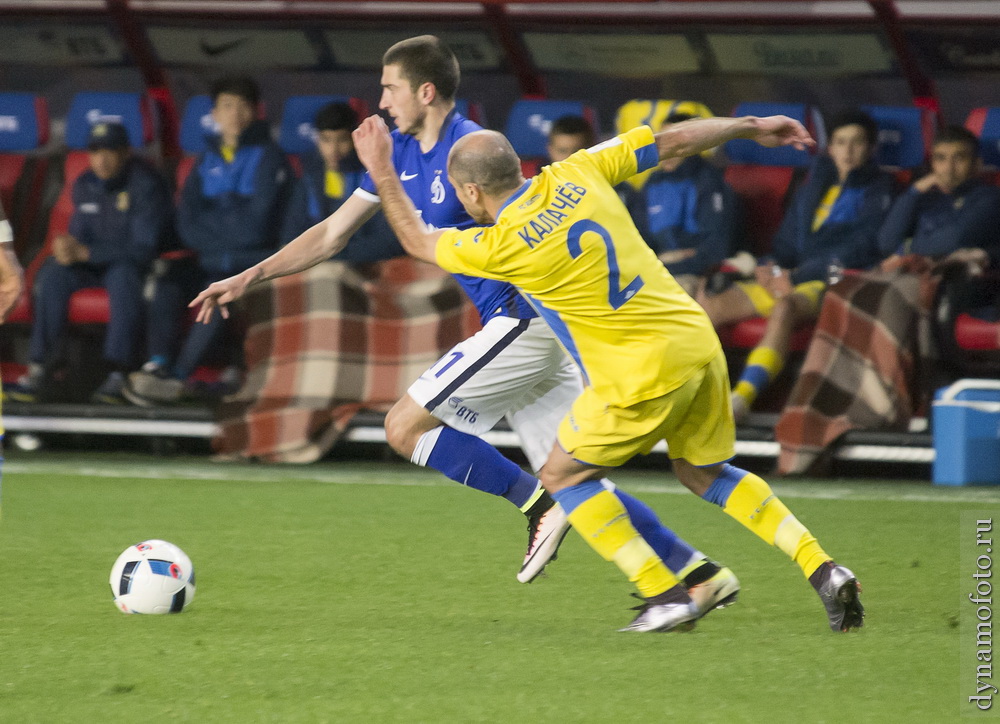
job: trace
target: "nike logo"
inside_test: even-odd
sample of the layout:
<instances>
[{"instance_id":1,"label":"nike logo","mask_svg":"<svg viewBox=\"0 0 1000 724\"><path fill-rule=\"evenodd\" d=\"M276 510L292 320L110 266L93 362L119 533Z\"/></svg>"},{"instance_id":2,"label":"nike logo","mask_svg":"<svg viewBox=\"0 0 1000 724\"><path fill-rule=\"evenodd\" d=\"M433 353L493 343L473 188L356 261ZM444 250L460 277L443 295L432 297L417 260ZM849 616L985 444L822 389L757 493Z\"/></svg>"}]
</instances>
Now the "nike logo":
<instances>
[{"instance_id":1,"label":"nike logo","mask_svg":"<svg viewBox=\"0 0 1000 724\"><path fill-rule=\"evenodd\" d=\"M234 40L216 44L210 44L203 39L199 43L200 48L204 54L213 57L222 54L231 50L246 42L247 38L239 38Z\"/></svg>"},{"instance_id":2,"label":"nike logo","mask_svg":"<svg viewBox=\"0 0 1000 724\"><path fill-rule=\"evenodd\" d=\"M414 178L416 178L417 174L407 174L405 171L400 174L400 180L405 182Z\"/></svg>"}]
</instances>

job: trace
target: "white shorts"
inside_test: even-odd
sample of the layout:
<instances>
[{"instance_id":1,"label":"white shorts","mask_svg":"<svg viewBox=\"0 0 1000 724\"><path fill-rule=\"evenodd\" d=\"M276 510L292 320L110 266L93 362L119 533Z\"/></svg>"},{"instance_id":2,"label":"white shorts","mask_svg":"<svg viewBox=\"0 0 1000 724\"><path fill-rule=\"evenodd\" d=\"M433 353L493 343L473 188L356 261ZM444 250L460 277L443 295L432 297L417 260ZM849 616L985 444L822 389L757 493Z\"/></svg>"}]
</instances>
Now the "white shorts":
<instances>
[{"instance_id":1,"label":"white shorts","mask_svg":"<svg viewBox=\"0 0 1000 724\"><path fill-rule=\"evenodd\" d=\"M522 320L495 316L476 334L455 346L409 387L408 395L445 424L468 434L479 435L489 430L504 416L520 439L522 448L534 469L539 470L554 445L558 425L584 388L578 370L559 345L553 333L541 318Z\"/></svg>"}]
</instances>

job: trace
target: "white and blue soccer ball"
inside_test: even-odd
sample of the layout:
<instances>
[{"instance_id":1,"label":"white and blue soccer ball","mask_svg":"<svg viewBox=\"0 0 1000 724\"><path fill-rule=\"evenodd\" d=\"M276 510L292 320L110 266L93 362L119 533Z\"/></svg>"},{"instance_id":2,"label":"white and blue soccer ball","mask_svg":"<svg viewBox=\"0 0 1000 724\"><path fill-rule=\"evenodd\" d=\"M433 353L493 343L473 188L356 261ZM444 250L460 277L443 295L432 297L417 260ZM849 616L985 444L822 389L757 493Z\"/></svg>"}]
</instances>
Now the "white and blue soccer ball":
<instances>
[{"instance_id":1,"label":"white and blue soccer ball","mask_svg":"<svg viewBox=\"0 0 1000 724\"><path fill-rule=\"evenodd\" d=\"M179 547L166 541L154 539L144 541L129 547L117 558L111 571L110 580L115 605L124 613L153 614L180 613L191 603L195 592L195 575L192 561Z\"/></svg>"}]
</instances>

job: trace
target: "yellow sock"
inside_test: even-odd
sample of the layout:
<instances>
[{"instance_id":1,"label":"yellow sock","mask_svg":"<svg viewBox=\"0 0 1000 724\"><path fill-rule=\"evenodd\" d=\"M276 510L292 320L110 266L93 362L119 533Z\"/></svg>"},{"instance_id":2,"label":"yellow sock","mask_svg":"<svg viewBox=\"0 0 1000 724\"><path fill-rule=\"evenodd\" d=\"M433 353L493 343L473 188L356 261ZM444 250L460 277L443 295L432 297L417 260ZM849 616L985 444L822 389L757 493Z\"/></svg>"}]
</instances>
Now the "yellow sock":
<instances>
[{"instance_id":1,"label":"yellow sock","mask_svg":"<svg viewBox=\"0 0 1000 724\"><path fill-rule=\"evenodd\" d=\"M664 592L679 583L677 579L633 526L627 511L617 496L605 489L578 505L568 516L570 523L591 547L606 560L614 562L636 586L641 595L648 598Z\"/></svg>"},{"instance_id":2,"label":"yellow sock","mask_svg":"<svg viewBox=\"0 0 1000 724\"><path fill-rule=\"evenodd\" d=\"M758 396L783 369L784 359L777 351L771 348L762 346L753 349L747 358L741 378L733 389L733 393L743 398L750 407Z\"/></svg>"},{"instance_id":3,"label":"yellow sock","mask_svg":"<svg viewBox=\"0 0 1000 724\"><path fill-rule=\"evenodd\" d=\"M747 473L732 490L724 506L725 512L737 520L767 542L779 548L795 561L807 578L823 563L832 559L822 549L813 535L797 519L773 492L767 482L753 473Z\"/></svg>"}]
</instances>

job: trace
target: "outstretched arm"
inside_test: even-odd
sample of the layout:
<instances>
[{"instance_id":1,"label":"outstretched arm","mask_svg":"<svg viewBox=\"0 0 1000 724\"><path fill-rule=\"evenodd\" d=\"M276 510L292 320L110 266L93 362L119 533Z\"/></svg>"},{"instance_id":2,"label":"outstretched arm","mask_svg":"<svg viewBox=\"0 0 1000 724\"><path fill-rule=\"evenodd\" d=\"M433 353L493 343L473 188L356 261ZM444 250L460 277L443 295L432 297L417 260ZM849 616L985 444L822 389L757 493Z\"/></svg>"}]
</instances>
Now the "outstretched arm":
<instances>
[{"instance_id":1,"label":"outstretched arm","mask_svg":"<svg viewBox=\"0 0 1000 724\"><path fill-rule=\"evenodd\" d=\"M17 303L23 288L23 272L14 251L13 244L13 234L11 226L5 215L3 208L0 205L0 324Z\"/></svg>"},{"instance_id":2,"label":"outstretched arm","mask_svg":"<svg viewBox=\"0 0 1000 724\"><path fill-rule=\"evenodd\" d=\"M353 234L378 211L378 205L352 195L330 216L307 230L274 254L241 273L214 283L204 290L188 306L193 308L200 307L195 321L207 323L211 318L214 309L218 308L223 317L228 317L227 305L243 296L249 287L273 278L294 274L314 266L343 249Z\"/></svg>"},{"instance_id":3,"label":"outstretched arm","mask_svg":"<svg viewBox=\"0 0 1000 724\"><path fill-rule=\"evenodd\" d=\"M655 134L660 159L691 156L734 139L749 139L767 147L791 146L800 150L816 145L814 141L800 122L784 116L772 116L760 118L748 116L739 118L718 118L694 119L673 124L665 130Z\"/></svg>"},{"instance_id":4,"label":"outstretched arm","mask_svg":"<svg viewBox=\"0 0 1000 724\"><path fill-rule=\"evenodd\" d=\"M384 212L393 230L406 252L416 258L433 263L437 262L435 250L440 231L429 232L403 188L392 161L392 140L385 122L379 116L370 116L353 133L354 145L359 158L368 169L370 175L378 190Z\"/></svg>"}]
</instances>

